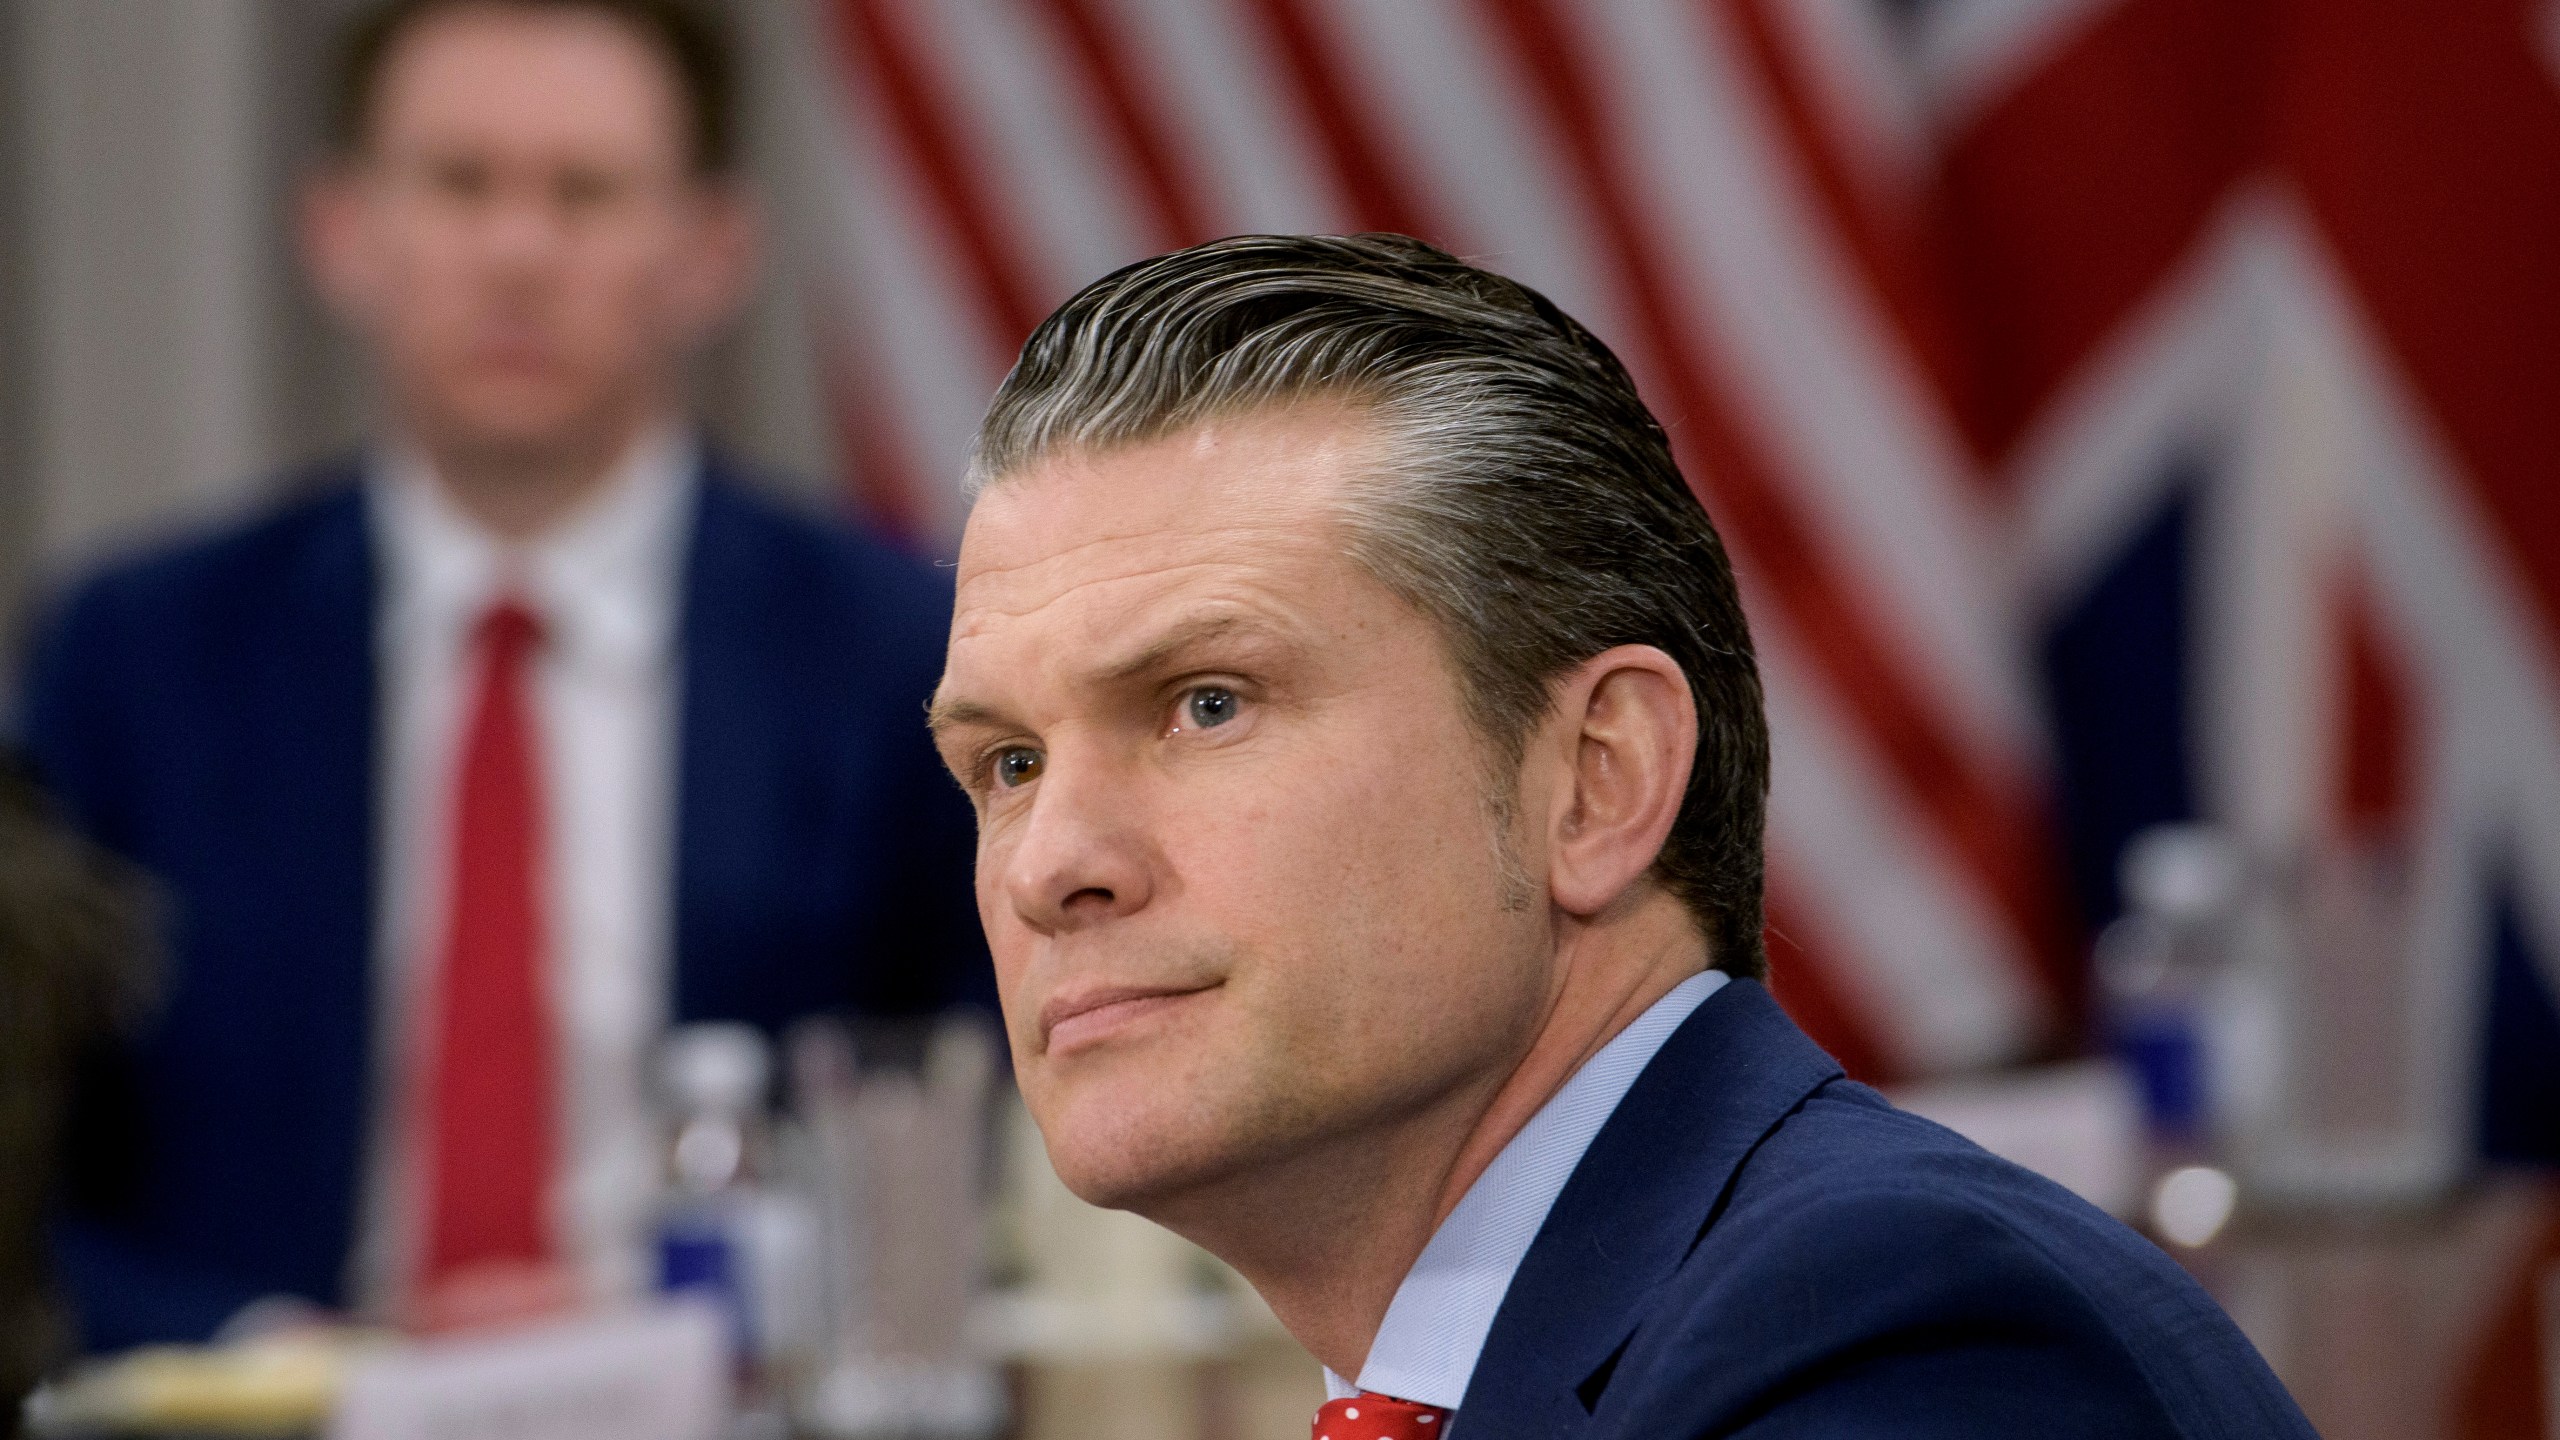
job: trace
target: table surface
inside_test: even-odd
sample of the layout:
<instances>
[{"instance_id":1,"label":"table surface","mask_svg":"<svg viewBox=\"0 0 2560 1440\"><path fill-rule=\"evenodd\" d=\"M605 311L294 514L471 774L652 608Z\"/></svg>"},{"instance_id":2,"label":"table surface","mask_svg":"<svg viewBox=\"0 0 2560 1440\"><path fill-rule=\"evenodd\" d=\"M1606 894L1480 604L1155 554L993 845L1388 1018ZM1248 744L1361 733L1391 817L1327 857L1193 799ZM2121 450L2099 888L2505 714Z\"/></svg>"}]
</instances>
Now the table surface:
<instances>
[{"instance_id":1,"label":"table surface","mask_svg":"<svg viewBox=\"0 0 2560 1440\"><path fill-rule=\"evenodd\" d=\"M2398 1215L2266 1217L2242 1223L2213 1247L2181 1256L2255 1342L2326 1440L2490 1440L2560 1433L2560 1423L2535 1413L2549 1406L2560 1317L2514 1310L2531 1302L2560 1228L2560 1180L2511 1175L2481 1182L2442 1206ZM2487 1368L2501 1396L2484 1412L2477 1388L2487 1343L2505 1326L2512 1342L2519 1317L2531 1338L2527 1349ZM2466 1392L2473 1394L2473 1414L2462 1413Z\"/></svg>"}]
</instances>

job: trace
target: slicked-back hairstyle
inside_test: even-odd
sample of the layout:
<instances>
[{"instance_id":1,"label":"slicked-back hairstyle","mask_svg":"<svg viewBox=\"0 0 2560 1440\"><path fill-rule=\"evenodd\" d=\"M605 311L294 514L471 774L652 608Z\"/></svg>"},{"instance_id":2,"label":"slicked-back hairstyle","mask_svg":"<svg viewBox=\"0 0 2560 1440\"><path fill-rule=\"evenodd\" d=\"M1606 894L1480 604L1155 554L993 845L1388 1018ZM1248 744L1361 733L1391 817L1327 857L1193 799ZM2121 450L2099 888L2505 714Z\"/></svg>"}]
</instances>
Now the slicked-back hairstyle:
<instances>
[{"instance_id":1,"label":"slicked-back hairstyle","mask_svg":"<svg viewBox=\"0 0 2560 1440\"><path fill-rule=\"evenodd\" d=\"M1763 835L1769 756L1759 679L1731 568L1715 528L1677 468L1666 436L1612 352L1540 294L1407 236L1372 234L1347 237L1236 236L1131 265L1086 287L1034 330L981 425L969 470L973 493L1051 454L1099 451L1167 436L1205 422L1309 400L1355 405L1375 428L1386 458L1345 497L1340 515L1349 555L1437 626L1474 722L1509 781L1563 674L1617 644L1656 645L1683 668L1696 705L1700 738L1686 796L1653 873L1697 918L1719 967L1742 977L1762 974Z\"/></svg>"},{"instance_id":2,"label":"slicked-back hairstyle","mask_svg":"<svg viewBox=\"0 0 2560 1440\"><path fill-rule=\"evenodd\" d=\"M698 176L724 176L734 172L738 164L736 44L720 10L691 0L382 0L354 16L340 36L327 113L327 141L341 158L361 155L369 139L382 77L398 47L424 20L453 11L472 10L593 13L621 22L655 51L676 83L690 164Z\"/></svg>"}]
</instances>

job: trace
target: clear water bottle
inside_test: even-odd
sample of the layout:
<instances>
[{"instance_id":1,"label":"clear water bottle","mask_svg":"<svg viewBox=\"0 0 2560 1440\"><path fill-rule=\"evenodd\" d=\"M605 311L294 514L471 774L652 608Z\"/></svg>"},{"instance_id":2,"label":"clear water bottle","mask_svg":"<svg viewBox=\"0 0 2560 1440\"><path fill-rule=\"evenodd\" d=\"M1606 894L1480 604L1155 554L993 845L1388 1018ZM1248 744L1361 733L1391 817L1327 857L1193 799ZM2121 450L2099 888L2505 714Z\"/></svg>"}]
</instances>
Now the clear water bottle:
<instances>
[{"instance_id":1,"label":"clear water bottle","mask_svg":"<svg viewBox=\"0 0 2560 1440\"><path fill-rule=\"evenodd\" d=\"M744 1395L750 1407L775 1403L807 1364L817 1341L816 1253L818 1224L814 1208L779 1171L775 1137L765 1109L772 1068L771 1047L762 1032L744 1024L708 1023L680 1027L670 1035L661 1054L660 1083L668 1108L667 1190L659 1215L657 1254L661 1290L706 1296L727 1314Z\"/></svg>"},{"instance_id":2,"label":"clear water bottle","mask_svg":"<svg viewBox=\"0 0 2560 1440\"><path fill-rule=\"evenodd\" d=\"M2170 1151L2199 1150L2210 1140L2217 1078L2211 1041L2215 993L2228 965L2230 924L2242 892L2243 862L2234 844L2219 831L2201 825L2155 827L2135 838L2121 860L2119 876L2128 909L2098 939L2096 966L2107 1043L2136 1079L2154 1146Z\"/></svg>"},{"instance_id":3,"label":"clear water bottle","mask_svg":"<svg viewBox=\"0 0 2560 1440\"><path fill-rule=\"evenodd\" d=\"M704 1024L681 1027L670 1035L661 1053L659 1081L668 1109L667 1189L657 1230L660 1289L702 1295L717 1303L729 1317L734 1347L742 1358L753 1354L756 1338L745 1248L746 1212L752 1208L756 1153L764 1142L763 1112L771 1061L762 1034L744 1025Z\"/></svg>"}]
</instances>

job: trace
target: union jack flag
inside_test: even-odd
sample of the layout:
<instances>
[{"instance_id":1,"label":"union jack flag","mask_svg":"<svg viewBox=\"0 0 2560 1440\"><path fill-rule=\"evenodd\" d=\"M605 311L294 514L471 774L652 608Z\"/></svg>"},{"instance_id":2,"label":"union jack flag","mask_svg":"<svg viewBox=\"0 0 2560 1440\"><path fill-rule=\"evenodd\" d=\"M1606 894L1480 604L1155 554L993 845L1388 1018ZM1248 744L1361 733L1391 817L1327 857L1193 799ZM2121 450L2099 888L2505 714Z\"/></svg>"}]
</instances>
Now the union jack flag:
<instances>
[{"instance_id":1,"label":"union jack flag","mask_svg":"<svg viewBox=\"0 0 2560 1440\"><path fill-rule=\"evenodd\" d=\"M857 499L930 545L956 534L960 466L978 412L1032 324L1080 284L1137 257L1229 232L1392 229L1423 236L1541 288L1627 359L1737 559L1765 668L1776 752L1771 834L1772 950L1782 997L1855 1071L1881 1077L1936 1075L2067 1050L2085 1033L2089 936L2118 910L2115 861L2128 836L2159 822L2209 817L2267 854L2390 856L2409 952L2430 958L2407 993L2423 1095L2470 1146L2560 1156L2560 3L2524 0L814 0L792 12L814 307Z\"/></svg>"}]
</instances>

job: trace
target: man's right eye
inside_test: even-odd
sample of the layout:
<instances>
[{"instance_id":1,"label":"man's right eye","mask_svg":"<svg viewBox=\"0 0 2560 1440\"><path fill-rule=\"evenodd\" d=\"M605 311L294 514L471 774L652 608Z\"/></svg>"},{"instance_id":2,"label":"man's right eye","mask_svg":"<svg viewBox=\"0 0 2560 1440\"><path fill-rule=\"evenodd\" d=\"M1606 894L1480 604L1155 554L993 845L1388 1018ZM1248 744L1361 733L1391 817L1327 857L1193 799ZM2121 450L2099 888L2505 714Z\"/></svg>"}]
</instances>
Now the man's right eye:
<instances>
[{"instance_id":1,"label":"man's right eye","mask_svg":"<svg viewBox=\"0 0 2560 1440\"><path fill-rule=\"evenodd\" d=\"M998 752L994 757L993 770L997 783L1004 788L1016 788L1037 778L1043 763L1043 756L1038 750L1025 747L1009 747Z\"/></svg>"}]
</instances>

